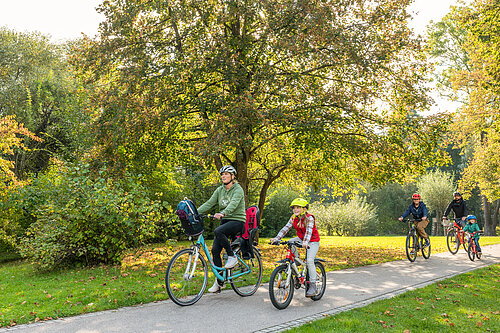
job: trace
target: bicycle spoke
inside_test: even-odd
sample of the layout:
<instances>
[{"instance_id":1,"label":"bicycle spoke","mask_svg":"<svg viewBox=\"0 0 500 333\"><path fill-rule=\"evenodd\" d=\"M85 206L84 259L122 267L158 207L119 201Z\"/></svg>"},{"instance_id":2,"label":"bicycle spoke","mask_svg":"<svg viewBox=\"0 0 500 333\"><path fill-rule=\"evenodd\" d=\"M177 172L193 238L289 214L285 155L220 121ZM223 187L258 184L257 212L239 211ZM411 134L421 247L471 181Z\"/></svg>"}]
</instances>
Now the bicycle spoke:
<instances>
[{"instance_id":1,"label":"bicycle spoke","mask_svg":"<svg viewBox=\"0 0 500 333\"><path fill-rule=\"evenodd\" d=\"M290 303L293 297L294 291L294 280L292 275L287 275L288 265L284 264L279 266L272 272L269 284L269 293L272 304L277 308L281 310L286 308ZM287 287L287 280L289 280L289 283Z\"/></svg>"},{"instance_id":2,"label":"bicycle spoke","mask_svg":"<svg viewBox=\"0 0 500 333\"><path fill-rule=\"evenodd\" d=\"M238 257L238 263L231 271L231 275L236 277L229 280L234 291L239 295L244 297L252 295L256 292L260 285L262 277L262 263L259 252L253 247L253 258L243 259L241 251L238 249L235 253ZM236 276L242 273L246 273L240 276Z\"/></svg>"},{"instance_id":3,"label":"bicycle spoke","mask_svg":"<svg viewBox=\"0 0 500 333\"><path fill-rule=\"evenodd\" d=\"M192 305L200 299L206 289L208 276L207 265L201 253L195 261L194 251L191 249L185 249L178 252L171 260L167 269L165 280L167 291L169 296L172 301L179 305Z\"/></svg>"}]
</instances>

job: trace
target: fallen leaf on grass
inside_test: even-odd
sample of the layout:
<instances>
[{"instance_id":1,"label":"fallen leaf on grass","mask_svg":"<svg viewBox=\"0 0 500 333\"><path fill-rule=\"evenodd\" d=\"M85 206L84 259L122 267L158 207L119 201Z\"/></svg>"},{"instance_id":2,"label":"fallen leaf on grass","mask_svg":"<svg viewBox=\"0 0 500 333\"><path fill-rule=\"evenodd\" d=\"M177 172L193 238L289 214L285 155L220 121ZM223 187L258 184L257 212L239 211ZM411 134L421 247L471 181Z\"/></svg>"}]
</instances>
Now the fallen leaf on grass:
<instances>
[{"instance_id":1,"label":"fallen leaf on grass","mask_svg":"<svg viewBox=\"0 0 500 333\"><path fill-rule=\"evenodd\" d=\"M441 314L442 317L448 317L450 316L446 313Z\"/></svg>"},{"instance_id":2,"label":"fallen leaf on grass","mask_svg":"<svg viewBox=\"0 0 500 333\"><path fill-rule=\"evenodd\" d=\"M479 327L483 327L483 323L479 321L479 322L476 323L476 326Z\"/></svg>"}]
</instances>

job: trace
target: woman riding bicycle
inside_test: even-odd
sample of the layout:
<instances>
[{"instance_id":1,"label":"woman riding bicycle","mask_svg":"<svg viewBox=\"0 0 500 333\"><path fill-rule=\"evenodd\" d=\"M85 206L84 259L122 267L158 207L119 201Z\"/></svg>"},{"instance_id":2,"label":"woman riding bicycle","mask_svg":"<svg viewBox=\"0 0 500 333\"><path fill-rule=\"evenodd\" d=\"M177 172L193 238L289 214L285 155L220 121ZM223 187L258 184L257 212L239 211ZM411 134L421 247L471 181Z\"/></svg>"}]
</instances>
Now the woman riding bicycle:
<instances>
[{"instance_id":1,"label":"woman riding bicycle","mask_svg":"<svg viewBox=\"0 0 500 333\"><path fill-rule=\"evenodd\" d=\"M280 230L276 237L271 239L270 242L273 243L278 241L285 236L292 226L297 230L297 237L290 240L298 239L302 240L302 247L306 249L308 248L306 260L309 272L316 272L314 260L319 249L319 243L320 237L315 225L315 220L314 216L308 213L307 210L309 206L307 201L302 198L295 198L290 205L293 211L293 214L286 225ZM311 297L315 296L317 292L316 285L316 274L310 274L310 285L306 293L306 297ZM296 252L295 255L299 255Z\"/></svg>"},{"instance_id":2,"label":"woman riding bicycle","mask_svg":"<svg viewBox=\"0 0 500 333\"><path fill-rule=\"evenodd\" d=\"M237 173L235 168L231 165L227 165L222 167L219 171L223 185L222 185L215 190L210 199L197 209L199 214L206 214L218 204L218 213L214 214L214 218L221 220L221 225L214 230L215 237L212 247L213 262L217 267L222 267L221 252L224 248L228 256L228 259L224 267L227 269L232 268L237 264L237 260L231 248L229 239L235 236L243 230L244 225L246 218L245 208L244 191L235 178ZM220 291L225 283L216 279L212 287L207 290L210 292L215 293Z\"/></svg>"},{"instance_id":3,"label":"woman riding bicycle","mask_svg":"<svg viewBox=\"0 0 500 333\"><path fill-rule=\"evenodd\" d=\"M415 220L415 227L420 236L425 240L424 246L426 247L430 245L429 237L426 233L424 228L428 225L429 221L427 217L428 211L425 204L421 202L421 198L420 194L413 194L412 199L412 203L399 219L399 221L403 221L403 219L412 214Z\"/></svg>"}]
</instances>

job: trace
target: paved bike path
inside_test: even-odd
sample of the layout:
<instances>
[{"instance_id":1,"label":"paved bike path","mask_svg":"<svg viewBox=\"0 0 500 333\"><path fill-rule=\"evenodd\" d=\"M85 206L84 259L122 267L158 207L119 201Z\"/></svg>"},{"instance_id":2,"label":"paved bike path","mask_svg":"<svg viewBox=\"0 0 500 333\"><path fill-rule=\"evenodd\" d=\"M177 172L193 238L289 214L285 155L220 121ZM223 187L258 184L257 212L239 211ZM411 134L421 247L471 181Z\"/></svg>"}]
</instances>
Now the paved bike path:
<instances>
[{"instance_id":1,"label":"paved bike path","mask_svg":"<svg viewBox=\"0 0 500 333\"><path fill-rule=\"evenodd\" d=\"M194 306L181 307L168 300L139 306L123 308L27 325L21 325L7 329L0 329L0 332L31 333L60 332L66 333L143 332L157 333L165 332L275 332L318 318L368 304L376 300L388 298L406 291L421 287L449 277L500 262L500 244L483 247L483 259L471 262L462 248L455 256L448 253L432 254L428 261L419 256L414 263L404 260L331 272L327 273L327 289L323 298L316 302L304 297L303 289L296 292L289 308L280 311L274 308L269 299L267 285L261 286L255 295L243 298L235 294L230 287L219 294L204 295Z\"/></svg>"}]
</instances>

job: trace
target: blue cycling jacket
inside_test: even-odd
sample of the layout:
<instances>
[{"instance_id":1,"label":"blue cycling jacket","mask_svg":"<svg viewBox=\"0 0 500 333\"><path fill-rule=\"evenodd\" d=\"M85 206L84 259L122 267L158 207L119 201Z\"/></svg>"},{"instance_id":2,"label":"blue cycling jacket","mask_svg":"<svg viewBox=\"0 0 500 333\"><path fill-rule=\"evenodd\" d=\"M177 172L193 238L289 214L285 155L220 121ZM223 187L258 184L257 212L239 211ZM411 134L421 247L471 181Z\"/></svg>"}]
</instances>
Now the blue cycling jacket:
<instances>
[{"instance_id":1,"label":"blue cycling jacket","mask_svg":"<svg viewBox=\"0 0 500 333\"><path fill-rule=\"evenodd\" d=\"M415 220L420 220L424 217L427 217L428 211L426 205L422 202L420 202L419 206L417 207L416 208L414 203L411 204L407 210L403 213L402 217L405 218L410 214L412 214Z\"/></svg>"}]
</instances>

